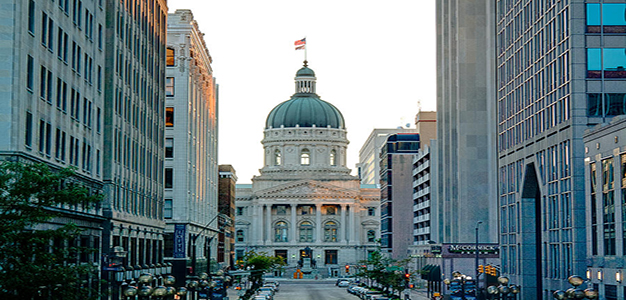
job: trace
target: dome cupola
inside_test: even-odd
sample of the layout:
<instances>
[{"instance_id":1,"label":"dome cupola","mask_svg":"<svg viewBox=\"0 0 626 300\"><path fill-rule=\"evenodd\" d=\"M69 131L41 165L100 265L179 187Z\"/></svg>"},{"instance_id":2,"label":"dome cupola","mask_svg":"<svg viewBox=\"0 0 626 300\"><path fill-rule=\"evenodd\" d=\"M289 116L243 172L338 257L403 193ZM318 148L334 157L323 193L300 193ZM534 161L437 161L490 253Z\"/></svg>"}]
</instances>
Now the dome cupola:
<instances>
[{"instance_id":1,"label":"dome cupola","mask_svg":"<svg viewBox=\"0 0 626 300\"><path fill-rule=\"evenodd\" d=\"M295 92L290 99L281 103L274 108L269 114L266 121L266 128L297 127L327 127L345 129L345 125L343 116L339 110L333 105L325 101L320 99L316 92L316 79L314 71L307 66L307 61L304 61L304 66L297 71L295 79Z\"/></svg>"}]
</instances>

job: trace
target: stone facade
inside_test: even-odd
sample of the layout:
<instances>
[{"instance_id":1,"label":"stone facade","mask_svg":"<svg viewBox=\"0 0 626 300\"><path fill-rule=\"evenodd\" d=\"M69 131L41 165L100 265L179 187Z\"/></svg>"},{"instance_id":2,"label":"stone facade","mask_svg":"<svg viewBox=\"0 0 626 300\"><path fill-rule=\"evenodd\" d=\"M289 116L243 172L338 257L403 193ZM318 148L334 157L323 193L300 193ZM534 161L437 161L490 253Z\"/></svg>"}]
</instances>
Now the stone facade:
<instances>
[{"instance_id":1,"label":"stone facade","mask_svg":"<svg viewBox=\"0 0 626 300\"><path fill-rule=\"evenodd\" d=\"M218 250L218 182L217 143L217 89L211 65L212 59L191 10L177 10L168 16L167 46L166 50L165 105L165 184L164 198L166 227L165 243L165 257L174 264L175 277L185 276L187 268L191 267L194 273L208 272L209 259L216 261Z\"/></svg>"},{"instance_id":2,"label":"stone facade","mask_svg":"<svg viewBox=\"0 0 626 300\"><path fill-rule=\"evenodd\" d=\"M611 122L586 131L584 136L585 150L585 199L586 207L585 211L587 242L587 266L586 277L592 286L608 299L622 299L626 297L624 281L624 270L626 254L626 244L624 240L626 233L626 182L626 119L622 116L613 118Z\"/></svg>"}]
</instances>

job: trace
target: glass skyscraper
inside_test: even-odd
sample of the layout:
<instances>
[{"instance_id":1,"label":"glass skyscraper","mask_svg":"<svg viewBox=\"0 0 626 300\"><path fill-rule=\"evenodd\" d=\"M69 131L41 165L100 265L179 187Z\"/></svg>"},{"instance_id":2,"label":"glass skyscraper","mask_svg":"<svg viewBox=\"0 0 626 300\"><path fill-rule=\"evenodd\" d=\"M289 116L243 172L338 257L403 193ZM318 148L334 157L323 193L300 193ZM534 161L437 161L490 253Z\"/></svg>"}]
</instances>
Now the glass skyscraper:
<instances>
[{"instance_id":1,"label":"glass skyscraper","mask_svg":"<svg viewBox=\"0 0 626 300\"><path fill-rule=\"evenodd\" d=\"M583 131L593 125L606 121L607 117L624 113L625 71L626 59L624 37L624 3L619 1L548 1L542 0L520 1L496 1L496 84L499 181L500 234L502 273L514 282L522 285L523 299L550 299L554 290L568 288L566 278L575 274L584 276L587 262L585 215L584 154Z\"/></svg>"}]
</instances>

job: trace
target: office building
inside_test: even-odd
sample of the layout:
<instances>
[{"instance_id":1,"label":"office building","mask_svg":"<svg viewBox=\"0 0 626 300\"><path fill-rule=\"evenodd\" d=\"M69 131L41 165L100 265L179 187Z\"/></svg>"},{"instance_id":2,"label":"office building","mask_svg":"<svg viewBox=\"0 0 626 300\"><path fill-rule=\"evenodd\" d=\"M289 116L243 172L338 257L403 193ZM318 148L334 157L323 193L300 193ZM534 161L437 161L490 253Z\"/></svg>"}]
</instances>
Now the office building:
<instances>
[{"instance_id":1,"label":"office building","mask_svg":"<svg viewBox=\"0 0 626 300\"><path fill-rule=\"evenodd\" d=\"M413 128L401 128L374 128L359 151L359 161L357 166L359 178L361 179L361 184L380 186L380 148L386 143L388 135L399 133L414 133L418 131Z\"/></svg>"},{"instance_id":2,"label":"office building","mask_svg":"<svg viewBox=\"0 0 626 300\"><path fill-rule=\"evenodd\" d=\"M381 228L381 252L394 259L406 259L409 255L409 245L413 245L413 223L406 220L413 220L413 159L420 146L420 135L416 133L403 133L401 134L393 134L388 137L380 152L380 175L381 181L380 192Z\"/></svg>"},{"instance_id":3,"label":"office building","mask_svg":"<svg viewBox=\"0 0 626 300\"><path fill-rule=\"evenodd\" d=\"M196 274L209 271L209 260L217 261L218 207L217 121L217 88L211 65L212 59L191 10L178 10L168 15L165 82L165 109L164 218L167 224L165 231L165 260L173 263L174 275L178 278L183 278L188 273Z\"/></svg>"},{"instance_id":4,"label":"office building","mask_svg":"<svg viewBox=\"0 0 626 300\"><path fill-rule=\"evenodd\" d=\"M107 20L102 6L96 1L85 2L81 7L71 7L65 2L22 0L18 1L3 1L4 8L0 52L1 62L0 71L0 160L10 160L28 163L44 163L55 169L66 167L75 167L77 183L87 187L92 194L101 194L103 189L103 112L105 107L102 72L105 62L102 28ZM56 229L67 223L73 223L83 229L76 245L85 249L74 263L90 263L101 269L101 251L103 212L101 204L93 208L77 205L54 208L62 214L37 228L44 229ZM91 287L98 289L100 274L95 274L88 279Z\"/></svg>"},{"instance_id":5,"label":"office building","mask_svg":"<svg viewBox=\"0 0 626 300\"><path fill-rule=\"evenodd\" d=\"M566 278L573 274L585 276L590 260L601 258L609 262L616 254L612 251L595 254L587 246L590 240L611 240L615 233L608 227L599 237L588 236L596 231L588 229L590 213L585 213L585 157L583 137L585 129L624 113L623 97L626 91L624 67L626 63L624 40L626 35L624 15L626 4L622 1L528 1L516 6L503 1L496 4L496 99L498 116L499 200L501 227L500 235L503 273L523 286L523 298L549 299L553 290L567 288ZM596 224L612 223L605 214ZM613 201L611 193L602 196L605 203ZM601 291L602 297L612 298Z\"/></svg>"},{"instance_id":6,"label":"office building","mask_svg":"<svg viewBox=\"0 0 626 300\"><path fill-rule=\"evenodd\" d=\"M103 125L101 131L103 142L101 154L95 151L96 160L101 155L103 164L102 168L105 191L104 213L108 220L103 225L102 249L112 257L124 254L120 257L127 272L121 272L122 280L133 281L143 272L159 275L167 272L169 268L163 268L163 233L165 226L163 218L163 177L165 114L165 52L167 17L166 0L141 1L73 1L70 10L80 9L82 3L96 3L101 6L94 10L99 13L107 12L101 24L94 24L92 29L95 34L93 42L104 54L103 68L93 65L96 81L102 81L103 108L101 113L96 109L96 118L100 113ZM119 287L114 287L111 297L116 300ZM58 1L53 3L66 5L69 1ZM112 276L110 282L121 283L119 279L114 281ZM108 271L110 276L116 271Z\"/></svg>"},{"instance_id":7,"label":"office building","mask_svg":"<svg viewBox=\"0 0 626 300\"><path fill-rule=\"evenodd\" d=\"M493 10L491 1L476 0L464 1L449 1L439 0L437 4L437 79L437 141L438 173L436 191L438 202L437 210L430 213L437 215L440 240L434 241L441 244L475 243L476 226L481 243L498 243L496 167L497 159L495 149L495 119L493 82L494 58L493 33ZM476 269L473 265L458 269L463 273L474 274Z\"/></svg>"},{"instance_id":8,"label":"office building","mask_svg":"<svg viewBox=\"0 0 626 300\"><path fill-rule=\"evenodd\" d=\"M237 178L235 170L231 165L219 165L219 180L218 184L219 196L218 194L219 203L218 207L220 216L218 227L220 231L218 234L218 244L217 263L222 268L235 267L235 210L236 186Z\"/></svg>"}]
</instances>

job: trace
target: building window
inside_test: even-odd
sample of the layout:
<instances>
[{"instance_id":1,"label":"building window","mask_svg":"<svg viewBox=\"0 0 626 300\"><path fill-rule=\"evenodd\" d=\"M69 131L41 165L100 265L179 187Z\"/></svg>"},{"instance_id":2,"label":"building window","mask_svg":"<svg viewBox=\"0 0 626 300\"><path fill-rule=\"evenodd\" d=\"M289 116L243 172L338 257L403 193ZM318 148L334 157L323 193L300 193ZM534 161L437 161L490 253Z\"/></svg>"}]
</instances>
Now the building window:
<instances>
[{"instance_id":1,"label":"building window","mask_svg":"<svg viewBox=\"0 0 626 300\"><path fill-rule=\"evenodd\" d=\"M368 230L367 233L367 242L372 243L373 241L374 243L376 238L376 234L375 230Z\"/></svg>"},{"instance_id":2,"label":"building window","mask_svg":"<svg viewBox=\"0 0 626 300\"><path fill-rule=\"evenodd\" d=\"M604 255L616 255L616 246L615 241L616 237L615 218L614 182L614 175L613 158L602 160L603 175L602 176L603 180L602 185L603 211L604 251Z\"/></svg>"},{"instance_id":3,"label":"building window","mask_svg":"<svg viewBox=\"0 0 626 300\"><path fill-rule=\"evenodd\" d=\"M33 90L34 80L34 67L33 56L32 58L29 54L27 57L27 75L26 86L29 91L31 91Z\"/></svg>"},{"instance_id":4,"label":"building window","mask_svg":"<svg viewBox=\"0 0 626 300\"><path fill-rule=\"evenodd\" d=\"M244 207L236 207L236 215L239 216L243 216L244 212Z\"/></svg>"},{"instance_id":5,"label":"building window","mask_svg":"<svg viewBox=\"0 0 626 300\"><path fill-rule=\"evenodd\" d=\"M336 150L331 150L330 155L330 165L332 166L336 166Z\"/></svg>"},{"instance_id":6,"label":"building window","mask_svg":"<svg viewBox=\"0 0 626 300\"><path fill-rule=\"evenodd\" d=\"M596 3L586 3L587 15L586 14L587 27L587 33L598 33L602 32L607 33L626 33L626 4L622 3L606 3L602 4Z\"/></svg>"},{"instance_id":7,"label":"building window","mask_svg":"<svg viewBox=\"0 0 626 300\"><path fill-rule=\"evenodd\" d=\"M337 264L337 250L325 250L325 264Z\"/></svg>"},{"instance_id":8,"label":"building window","mask_svg":"<svg viewBox=\"0 0 626 300\"><path fill-rule=\"evenodd\" d=\"M307 149L303 149L301 152L300 161L301 165L310 165L310 151Z\"/></svg>"},{"instance_id":9,"label":"building window","mask_svg":"<svg viewBox=\"0 0 626 300\"><path fill-rule=\"evenodd\" d=\"M166 66L175 66L175 50L171 48L167 48L166 51Z\"/></svg>"},{"instance_id":10,"label":"building window","mask_svg":"<svg viewBox=\"0 0 626 300\"><path fill-rule=\"evenodd\" d=\"M32 123L33 117L32 113L28 112L26 112L25 141L25 146L30 149L32 146Z\"/></svg>"},{"instance_id":11,"label":"building window","mask_svg":"<svg viewBox=\"0 0 626 300\"><path fill-rule=\"evenodd\" d=\"M165 168L164 185L165 188L172 188L173 186L173 169L171 168Z\"/></svg>"},{"instance_id":12,"label":"building window","mask_svg":"<svg viewBox=\"0 0 626 300\"><path fill-rule=\"evenodd\" d=\"M166 127L173 127L174 125L174 108L172 107L167 107L166 110L166 120L165 118Z\"/></svg>"},{"instance_id":13,"label":"building window","mask_svg":"<svg viewBox=\"0 0 626 300\"><path fill-rule=\"evenodd\" d=\"M244 232L243 230L237 230L236 233L236 238L237 242L243 242L245 241L245 237Z\"/></svg>"},{"instance_id":14,"label":"building window","mask_svg":"<svg viewBox=\"0 0 626 300\"><path fill-rule=\"evenodd\" d=\"M288 242L288 228L287 223L283 221L280 221L275 224L275 237L274 241L277 242Z\"/></svg>"},{"instance_id":15,"label":"building window","mask_svg":"<svg viewBox=\"0 0 626 300\"><path fill-rule=\"evenodd\" d=\"M277 166L281 165L282 161L281 160L281 154L280 150L275 150L274 157L274 165Z\"/></svg>"},{"instance_id":16,"label":"building window","mask_svg":"<svg viewBox=\"0 0 626 300\"><path fill-rule=\"evenodd\" d=\"M596 93L588 93L587 96L587 115L590 117L596 117L613 116L626 114L626 93L608 93L604 94Z\"/></svg>"},{"instance_id":17,"label":"building window","mask_svg":"<svg viewBox=\"0 0 626 300\"><path fill-rule=\"evenodd\" d=\"M174 77L166 77L165 84L165 95L169 97L174 96Z\"/></svg>"},{"instance_id":18,"label":"building window","mask_svg":"<svg viewBox=\"0 0 626 300\"><path fill-rule=\"evenodd\" d=\"M587 78L626 78L626 48L587 48Z\"/></svg>"},{"instance_id":19,"label":"building window","mask_svg":"<svg viewBox=\"0 0 626 300\"><path fill-rule=\"evenodd\" d=\"M34 34L35 30L35 2L32 0L29 1L28 10L28 31L32 34Z\"/></svg>"},{"instance_id":20,"label":"building window","mask_svg":"<svg viewBox=\"0 0 626 300\"><path fill-rule=\"evenodd\" d=\"M337 224L333 221L328 221L324 226L324 242L336 242L337 240Z\"/></svg>"},{"instance_id":21,"label":"building window","mask_svg":"<svg viewBox=\"0 0 626 300\"><path fill-rule=\"evenodd\" d=\"M327 206L326 209L326 214L329 215L335 215L336 213L336 207L332 206Z\"/></svg>"},{"instance_id":22,"label":"building window","mask_svg":"<svg viewBox=\"0 0 626 300\"><path fill-rule=\"evenodd\" d=\"M277 205L276 208L276 214L279 215L286 215L286 206L284 205Z\"/></svg>"},{"instance_id":23,"label":"building window","mask_svg":"<svg viewBox=\"0 0 626 300\"><path fill-rule=\"evenodd\" d=\"M165 219L170 219L172 218L173 206L173 200L171 199L166 199L164 200L163 215Z\"/></svg>"},{"instance_id":24,"label":"building window","mask_svg":"<svg viewBox=\"0 0 626 300\"><path fill-rule=\"evenodd\" d=\"M173 158L174 153L174 149L173 138L166 138L165 143L165 157L168 158Z\"/></svg>"},{"instance_id":25,"label":"building window","mask_svg":"<svg viewBox=\"0 0 626 300\"><path fill-rule=\"evenodd\" d=\"M368 207L367 210L368 216L375 216L376 210L374 207Z\"/></svg>"},{"instance_id":26,"label":"building window","mask_svg":"<svg viewBox=\"0 0 626 300\"><path fill-rule=\"evenodd\" d=\"M302 207L301 205L300 211L301 209L301 214L303 215L312 214L312 206L307 205L303 205Z\"/></svg>"},{"instance_id":27,"label":"building window","mask_svg":"<svg viewBox=\"0 0 626 300\"><path fill-rule=\"evenodd\" d=\"M299 241L302 242L313 242L313 227L312 223L308 221L305 221L300 224L299 229Z\"/></svg>"}]
</instances>

